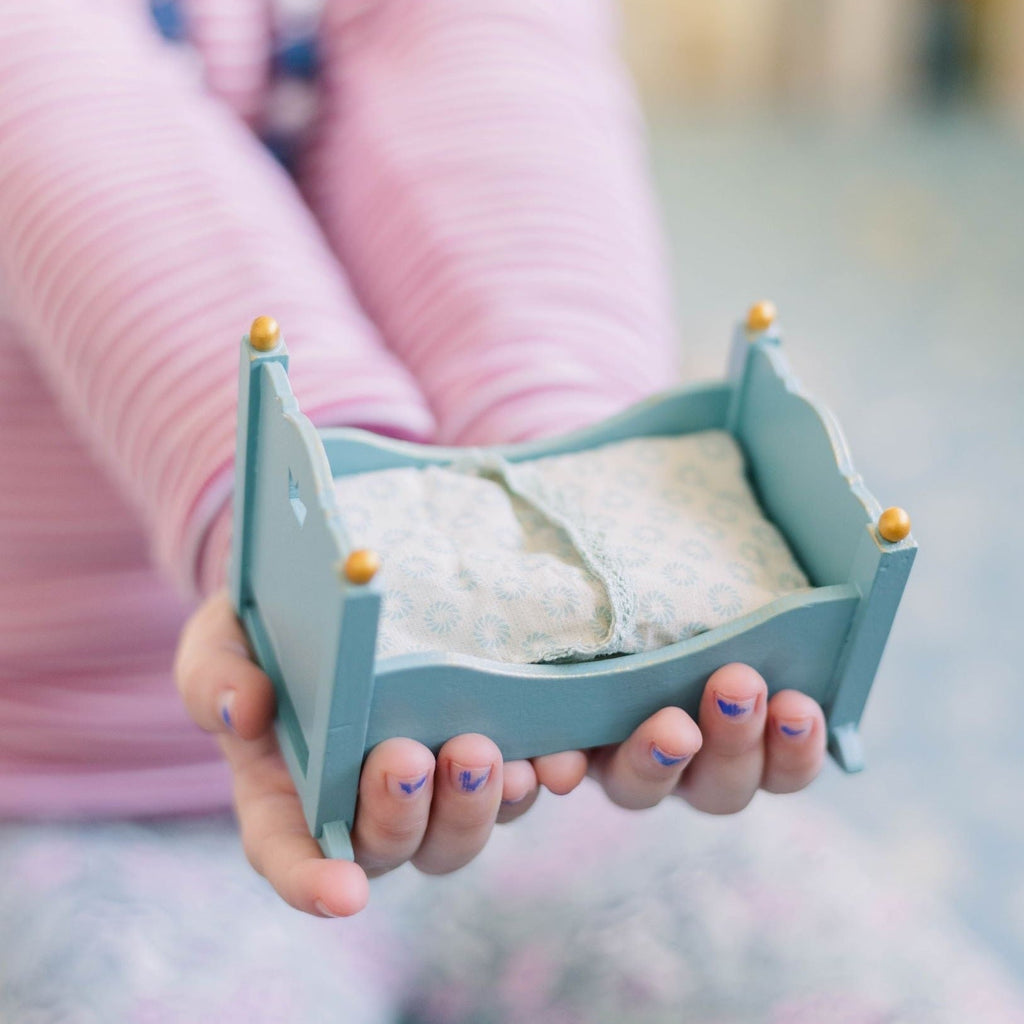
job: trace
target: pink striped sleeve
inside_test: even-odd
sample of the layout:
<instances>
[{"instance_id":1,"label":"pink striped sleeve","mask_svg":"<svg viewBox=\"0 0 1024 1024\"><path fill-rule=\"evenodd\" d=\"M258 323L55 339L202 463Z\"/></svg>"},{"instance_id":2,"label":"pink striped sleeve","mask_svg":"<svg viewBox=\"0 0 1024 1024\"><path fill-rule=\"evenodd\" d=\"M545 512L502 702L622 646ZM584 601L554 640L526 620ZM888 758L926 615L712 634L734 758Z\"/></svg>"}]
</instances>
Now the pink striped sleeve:
<instances>
[{"instance_id":1,"label":"pink striped sleeve","mask_svg":"<svg viewBox=\"0 0 1024 1024\"><path fill-rule=\"evenodd\" d=\"M283 323L294 358L294 384L304 408L324 422L355 423L403 436L424 437L432 431L432 417L413 379L384 347L355 304L340 268L289 180L231 111L203 93L189 64L163 46L141 21L118 14L116 8L70 0L7 1L0 24L0 281L21 336L28 339L61 401L145 520L158 561L187 588L195 588L198 573L210 585L220 570L199 567L199 553L224 547L203 543L227 499L233 443L238 338L255 315L269 311Z\"/></svg>"},{"instance_id":2,"label":"pink striped sleeve","mask_svg":"<svg viewBox=\"0 0 1024 1024\"><path fill-rule=\"evenodd\" d=\"M304 169L304 185L371 316L414 372L437 413L441 440L458 443L489 443L546 434L588 423L673 382L676 348L662 246L648 184L641 120L628 78L615 52L615 20L604 0L525 3L521 0L329 1L322 38L325 115Z\"/></svg>"},{"instance_id":3,"label":"pink striped sleeve","mask_svg":"<svg viewBox=\"0 0 1024 1024\"><path fill-rule=\"evenodd\" d=\"M272 23L271 0L180 0L188 28L188 38L201 54L205 83L209 91L227 103L249 125L258 129L264 112L270 84L272 41Z\"/></svg>"}]
</instances>

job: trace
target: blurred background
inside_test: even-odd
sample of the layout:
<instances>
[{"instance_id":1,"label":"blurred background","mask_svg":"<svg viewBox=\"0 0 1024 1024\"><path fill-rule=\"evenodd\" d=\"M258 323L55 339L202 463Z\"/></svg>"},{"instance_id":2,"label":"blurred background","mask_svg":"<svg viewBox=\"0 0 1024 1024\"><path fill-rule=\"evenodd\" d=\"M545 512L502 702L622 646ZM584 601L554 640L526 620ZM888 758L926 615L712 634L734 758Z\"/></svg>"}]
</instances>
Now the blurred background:
<instances>
[{"instance_id":1,"label":"blurred background","mask_svg":"<svg viewBox=\"0 0 1024 1024\"><path fill-rule=\"evenodd\" d=\"M702 109L779 110L791 106L841 117L878 115L910 101L938 104L972 99L1024 124L1024 5L1018 0L720 0L623 0L626 51L642 90L651 101Z\"/></svg>"},{"instance_id":2,"label":"blurred background","mask_svg":"<svg viewBox=\"0 0 1024 1024\"><path fill-rule=\"evenodd\" d=\"M722 373L730 325L754 299L771 298L778 304L790 359L807 388L837 412L860 470L882 504L907 507L921 551L863 724L868 769L861 777L844 778L833 767L813 790L880 853L898 882L947 906L981 947L1024 983L1024 748L1020 716L1023 529L1018 511L1024 447L1022 301L1024 287L1024 0L624 0L624 42L649 114L653 165L668 225L687 370L700 378Z\"/></svg>"}]
</instances>

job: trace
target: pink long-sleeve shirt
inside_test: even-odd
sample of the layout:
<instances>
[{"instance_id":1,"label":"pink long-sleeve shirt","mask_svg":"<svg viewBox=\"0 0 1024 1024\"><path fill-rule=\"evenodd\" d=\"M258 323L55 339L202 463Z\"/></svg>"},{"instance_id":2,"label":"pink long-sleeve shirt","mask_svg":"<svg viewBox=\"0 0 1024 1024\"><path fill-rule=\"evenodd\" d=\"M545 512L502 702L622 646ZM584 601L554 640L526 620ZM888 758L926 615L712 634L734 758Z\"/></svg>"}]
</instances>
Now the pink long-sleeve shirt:
<instances>
[{"instance_id":1,"label":"pink long-sleeve shirt","mask_svg":"<svg viewBox=\"0 0 1024 1024\"><path fill-rule=\"evenodd\" d=\"M613 54L607 10L586 0L547 5L508 0L328 2L319 31L321 66L318 105L290 178L256 138L275 102L269 69L275 21L265 0L192 0L184 6L191 51L165 44L139 0L9 0L0 19L0 433L0 815L143 814L215 808L228 802L227 778L214 745L185 718L169 674L176 638L192 597L220 584L228 538L238 339L255 315L271 312L285 327L299 402L319 423L356 424L400 436L458 444L511 440L572 427L607 414L668 382L674 351L659 242L646 189L635 105Z\"/></svg>"}]
</instances>

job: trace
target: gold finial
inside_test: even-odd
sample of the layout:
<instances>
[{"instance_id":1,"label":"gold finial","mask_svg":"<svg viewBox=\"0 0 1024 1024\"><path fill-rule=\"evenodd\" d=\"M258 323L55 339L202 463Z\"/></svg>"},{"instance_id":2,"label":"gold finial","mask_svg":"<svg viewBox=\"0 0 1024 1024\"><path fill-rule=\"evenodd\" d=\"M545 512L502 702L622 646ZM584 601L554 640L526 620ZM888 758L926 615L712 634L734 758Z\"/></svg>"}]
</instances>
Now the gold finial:
<instances>
[{"instance_id":1,"label":"gold finial","mask_svg":"<svg viewBox=\"0 0 1024 1024\"><path fill-rule=\"evenodd\" d=\"M891 543L895 543L901 541L907 537L911 530L911 521L909 515L904 509L897 507L890 507L883 512L879 518L877 527L879 535L885 540Z\"/></svg>"},{"instance_id":2,"label":"gold finial","mask_svg":"<svg viewBox=\"0 0 1024 1024\"><path fill-rule=\"evenodd\" d=\"M360 549L350 553L344 564L344 573L349 582L362 585L371 581L380 568L381 560L377 553L369 549Z\"/></svg>"},{"instance_id":3,"label":"gold finial","mask_svg":"<svg viewBox=\"0 0 1024 1024\"><path fill-rule=\"evenodd\" d=\"M280 339L280 329L276 320L268 316L260 316L253 321L249 333L249 343L255 349L262 352L268 352L276 347Z\"/></svg>"},{"instance_id":4,"label":"gold finial","mask_svg":"<svg viewBox=\"0 0 1024 1024\"><path fill-rule=\"evenodd\" d=\"M777 316L777 309L771 301L762 301L752 306L748 312L746 324L748 331L755 333L768 329L774 322Z\"/></svg>"}]
</instances>

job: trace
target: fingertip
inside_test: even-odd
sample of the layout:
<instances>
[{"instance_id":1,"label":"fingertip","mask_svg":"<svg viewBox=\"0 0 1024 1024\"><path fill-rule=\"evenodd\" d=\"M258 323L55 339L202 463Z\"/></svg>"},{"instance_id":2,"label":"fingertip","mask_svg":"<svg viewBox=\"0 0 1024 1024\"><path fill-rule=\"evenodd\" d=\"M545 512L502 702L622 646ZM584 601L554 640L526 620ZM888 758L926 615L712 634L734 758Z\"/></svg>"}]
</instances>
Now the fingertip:
<instances>
[{"instance_id":1,"label":"fingertip","mask_svg":"<svg viewBox=\"0 0 1024 1024\"><path fill-rule=\"evenodd\" d=\"M502 801L503 805L517 805L538 788L538 780L534 767L529 761L521 760L505 763L503 767L503 780Z\"/></svg>"},{"instance_id":2,"label":"fingertip","mask_svg":"<svg viewBox=\"0 0 1024 1024\"><path fill-rule=\"evenodd\" d=\"M469 733L456 736L446 742L437 755L436 790L444 800L446 794L455 793L466 795L486 791L490 793L495 792L496 800L500 802L503 786L503 760L500 748L489 738L481 734Z\"/></svg>"},{"instance_id":3,"label":"fingertip","mask_svg":"<svg viewBox=\"0 0 1024 1024\"><path fill-rule=\"evenodd\" d=\"M372 786L382 792L388 788L387 783L389 777L394 780L407 780L418 779L433 772L435 765L434 757L428 747L413 739L401 737L393 737L382 741L372 749L367 757L361 774L360 793L364 795L368 787ZM409 790L404 790L405 795L409 795Z\"/></svg>"},{"instance_id":4,"label":"fingertip","mask_svg":"<svg viewBox=\"0 0 1024 1024\"><path fill-rule=\"evenodd\" d=\"M275 710L275 698L272 683L255 665L245 665L253 671L245 672L244 685L222 689L217 699L218 716L221 727L228 730L245 739L256 739L267 732L273 721Z\"/></svg>"},{"instance_id":5,"label":"fingertip","mask_svg":"<svg viewBox=\"0 0 1024 1024\"><path fill-rule=\"evenodd\" d=\"M756 670L744 664L733 663L720 668L709 677L702 696L699 714L699 724L705 740L705 748L714 747L723 753L743 749L759 735L763 725L768 690L766 682Z\"/></svg>"},{"instance_id":6,"label":"fingertip","mask_svg":"<svg viewBox=\"0 0 1024 1024\"><path fill-rule=\"evenodd\" d=\"M257 664L251 660L242 645L226 639L205 637L202 642L193 644L190 653L176 662L175 678L187 712L203 730L213 733L231 732L246 739L254 739L267 731L274 717L275 701L273 686L269 678Z\"/></svg>"},{"instance_id":7,"label":"fingertip","mask_svg":"<svg viewBox=\"0 0 1024 1024\"><path fill-rule=\"evenodd\" d=\"M773 695L768 704L768 740L770 745L779 740L784 741L781 749L790 749L804 746L818 751L823 758L826 741L826 730L823 711L814 699L798 691L786 690Z\"/></svg>"},{"instance_id":8,"label":"fingertip","mask_svg":"<svg viewBox=\"0 0 1024 1024\"><path fill-rule=\"evenodd\" d=\"M701 732L691 717L679 707L666 706L641 723L622 745L616 748L604 766L600 778L606 793L613 803L629 809L640 809L654 806L672 790L702 744Z\"/></svg>"},{"instance_id":9,"label":"fingertip","mask_svg":"<svg viewBox=\"0 0 1024 1024\"><path fill-rule=\"evenodd\" d=\"M668 706L658 711L638 727L628 741L646 753L652 742L671 757L681 756L690 758L700 750L703 740L699 727L689 714L677 706Z\"/></svg>"},{"instance_id":10,"label":"fingertip","mask_svg":"<svg viewBox=\"0 0 1024 1024\"><path fill-rule=\"evenodd\" d=\"M787 689L778 692L772 696L769 702L769 711L773 716L784 717L808 717L823 721L823 713L819 704L811 697L797 690Z\"/></svg>"},{"instance_id":11,"label":"fingertip","mask_svg":"<svg viewBox=\"0 0 1024 1024\"><path fill-rule=\"evenodd\" d=\"M761 784L767 791L775 793L790 793L805 788L819 774L824 763L827 733L822 709L813 699L797 691L787 690L773 696L768 707L768 725L766 731L766 755Z\"/></svg>"},{"instance_id":12,"label":"fingertip","mask_svg":"<svg viewBox=\"0 0 1024 1024\"><path fill-rule=\"evenodd\" d=\"M525 814L536 801L539 795L539 784L533 764L528 761L505 762L503 769L503 785L502 798L496 820L497 824L504 824L512 821Z\"/></svg>"},{"instance_id":13,"label":"fingertip","mask_svg":"<svg viewBox=\"0 0 1024 1024\"><path fill-rule=\"evenodd\" d=\"M320 917L350 917L364 910L369 902L370 891L368 877L359 865L349 860L325 860L313 863L309 885L310 892L308 904L299 908Z\"/></svg>"},{"instance_id":14,"label":"fingertip","mask_svg":"<svg viewBox=\"0 0 1024 1024\"><path fill-rule=\"evenodd\" d=\"M475 733L466 733L454 737L446 742L439 752L438 760L450 760L470 764L500 764L502 760L501 752L497 745L487 736Z\"/></svg>"},{"instance_id":15,"label":"fingertip","mask_svg":"<svg viewBox=\"0 0 1024 1024\"><path fill-rule=\"evenodd\" d=\"M751 666L741 663L730 663L718 669L710 676L704 691L734 692L737 696L754 694L767 693L767 685L763 677Z\"/></svg>"},{"instance_id":16,"label":"fingertip","mask_svg":"<svg viewBox=\"0 0 1024 1024\"><path fill-rule=\"evenodd\" d=\"M538 782L555 795L563 796L573 791L580 783L587 773L588 765L587 755L581 750L561 752L534 758L533 763Z\"/></svg>"},{"instance_id":17,"label":"fingertip","mask_svg":"<svg viewBox=\"0 0 1024 1024\"><path fill-rule=\"evenodd\" d=\"M688 768L703 745L703 737L697 725L687 716L687 723L678 723L669 728L662 724L645 728L632 736L629 741L629 762L636 782L645 782L660 788L666 780L673 780L673 785Z\"/></svg>"}]
</instances>

